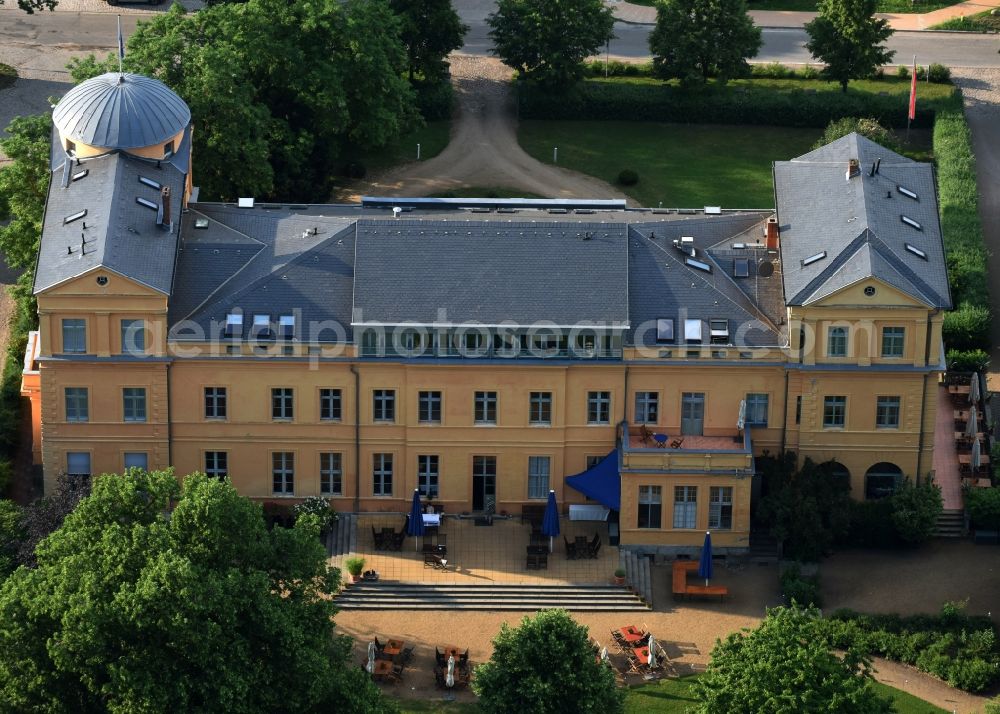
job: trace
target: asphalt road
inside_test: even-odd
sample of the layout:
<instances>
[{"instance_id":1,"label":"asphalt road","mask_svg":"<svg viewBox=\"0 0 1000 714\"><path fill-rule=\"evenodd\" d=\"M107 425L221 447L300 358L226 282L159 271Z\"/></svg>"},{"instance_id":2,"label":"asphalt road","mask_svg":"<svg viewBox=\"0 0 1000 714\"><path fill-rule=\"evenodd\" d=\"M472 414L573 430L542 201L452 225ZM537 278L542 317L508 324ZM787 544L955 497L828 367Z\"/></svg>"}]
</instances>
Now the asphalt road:
<instances>
[{"instance_id":1,"label":"asphalt road","mask_svg":"<svg viewBox=\"0 0 1000 714\"><path fill-rule=\"evenodd\" d=\"M99 52L115 46L115 24L106 13L41 12L30 15L15 9L2 9L0 13L0 45L14 47L56 49L73 52ZM978 67L1000 67L1000 40L994 35L951 33L897 32L890 41L890 48L897 50L896 63L909 63L915 53L920 63L937 62L951 66ZM803 30L791 28L767 28L763 31L764 45L756 60L766 62L804 63L812 60L804 48L805 34ZM617 37L610 44L610 54L617 57L640 58L648 56L647 39L651 27L618 23L615 28ZM484 20L485 8L479 2L475 8L460 7L460 14L470 27L464 50L470 54L488 54L491 46ZM129 35L140 17L135 15L122 15L124 34Z\"/></svg>"}]
</instances>

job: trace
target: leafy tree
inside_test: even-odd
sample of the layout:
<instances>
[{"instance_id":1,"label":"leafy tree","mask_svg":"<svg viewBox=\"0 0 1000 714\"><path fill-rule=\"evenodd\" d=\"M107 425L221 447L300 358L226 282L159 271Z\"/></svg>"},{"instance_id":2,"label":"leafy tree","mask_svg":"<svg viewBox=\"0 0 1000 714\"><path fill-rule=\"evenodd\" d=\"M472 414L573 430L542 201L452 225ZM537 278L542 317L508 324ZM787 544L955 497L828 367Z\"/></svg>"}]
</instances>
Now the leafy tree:
<instances>
[{"instance_id":1,"label":"leafy tree","mask_svg":"<svg viewBox=\"0 0 1000 714\"><path fill-rule=\"evenodd\" d=\"M243 4L221 3L189 15L179 6L140 25L128 41L125 69L157 77L180 95L191 107L194 124L195 179L205 199L231 199L243 194L279 200L327 201L335 176L333 167L346 148L370 149L384 146L420 121L414 106L414 93L405 78L406 52L399 38L399 21L384 0L348 0L343 3L321 0L249 0ZM71 64L71 72L77 81L117 67L111 55L103 63L91 58Z\"/></svg>"},{"instance_id":2,"label":"leafy tree","mask_svg":"<svg viewBox=\"0 0 1000 714\"><path fill-rule=\"evenodd\" d=\"M845 117L830 122L819 139L814 143L813 148L819 148L851 133L857 133L880 145L897 152L900 150L899 143L894 133L880 124L874 118Z\"/></svg>"},{"instance_id":3,"label":"leafy tree","mask_svg":"<svg viewBox=\"0 0 1000 714\"><path fill-rule=\"evenodd\" d=\"M36 548L38 544L61 526L67 516L75 509L77 505L90 491L90 484L88 480L75 479L62 474L57 477L54 487L50 493L29 503L23 510L21 521L21 539L18 546L18 564L32 568L36 566Z\"/></svg>"},{"instance_id":4,"label":"leafy tree","mask_svg":"<svg viewBox=\"0 0 1000 714\"><path fill-rule=\"evenodd\" d=\"M785 555L798 560L817 561L830 551L835 541L848 531L851 513L850 484L847 475L837 470L834 462L816 464L807 458L798 472L794 470L795 456L787 453L784 459L766 458L760 460L767 492L760 506L760 518L770 525L772 534L783 542Z\"/></svg>"},{"instance_id":5,"label":"leafy tree","mask_svg":"<svg viewBox=\"0 0 1000 714\"><path fill-rule=\"evenodd\" d=\"M972 523L979 528L989 530L1000 530L1000 488L993 488L983 489L975 488L965 493L965 501L971 517Z\"/></svg>"},{"instance_id":6,"label":"leafy tree","mask_svg":"<svg viewBox=\"0 0 1000 714\"><path fill-rule=\"evenodd\" d=\"M260 506L238 495L231 484L198 474L186 478L182 490L171 472L130 471L96 478L93 491L37 549L38 568L17 570L0 588L0 708L5 711L108 712L224 711L229 712L294 711L380 712L390 710L363 671L349 665L350 641L333 635L331 592L337 587L339 572L327 566L314 517L302 517L293 529L266 529Z\"/></svg>"},{"instance_id":7,"label":"leafy tree","mask_svg":"<svg viewBox=\"0 0 1000 714\"><path fill-rule=\"evenodd\" d=\"M613 671L597 660L589 641L587 627L577 624L565 610L546 610L533 617L526 616L519 627L513 628L504 623L493 641L494 653L490 661L477 667L472 687L479 697L480 708L487 713L545 714L555 712L599 712L603 714L615 714L623 711L623 692L617 688Z\"/></svg>"},{"instance_id":8,"label":"leafy tree","mask_svg":"<svg viewBox=\"0 0 1000 714\"><path fill-rule=\"evenodd\" d=\"M461 48L464 36L469 28L462 23L450 0L390 0L390 5L401 21L401 39L407 51L409 78L412 82L417 74L428 80L441 80L448 65L445 59L451 51Z\"/></svg>"},{"instance_id":9,"label":"leafy tree","mask_svg":"<svg viewBox=\"0 0 1000 714\"><path fill-rule=\"evenodd\" d=\"M891 497L893 511L891 518L898 535L902 541L913 544L922 543L928 540L933 534L938 516L942 513L943 504L940 487L932 482L916 486L905 480Z\"/></svg>"},{"instance_id":10,"label":"leafy tree","mask_svg":"<svg viewBox=\"0 0 1000 714\"><path fill-rule=\"evenodd\" d=\"M33 14L35 10L54 10L59 0L17 0L18 7L29 14ZM5 5L5 0L0 0L0 6Z\"/></svg>"},{"instance_id":11,"label":"leafy tree","mask_svg":"<svg viewBox=\"0 0 1000 714\"><path fill-rule=\"evenodd\" d=\"M715 74L723 80L746 75L750 69L747 60L757 55L762 43L760 28L755 25L748 14L745 0L661 0L657 5L657 18L655 27L648 38L653 61L654 74L665 79L678 78L685 82L704 81Z\"/></svg>"},{"instance_id":12,"label":"leafy tree","mask_svg":"<svg viewBox=\"0 0 1000 714\"><path fill-rule=\"evenodd\" d=\"M600 50L613 36L614 13L599 0L498 0L496 11L488 16L489 34L494 43L493 54L526 78L555 89L564 90L581 78L583 72L582 61Z\"/></svg>"},{"instance_id":13,"label":"leafy tree","mask_svg":"<svg viewBox=\"0 0 1000 714\"><path fill-rule=\"evenodd\" d=\"M814 57L827 65L821 73L829 80L839 82L845 94L850 80L871 77L878 68L890 62L896 52L886 49L884 44L893 33L888 21L874 17L877 7L877 0L820 0L817 17L804 26L809 38L806 47Z\"/></svg>"},{"instance_id":14,"label":"leafy tree","mask_svg":"<svg viewBox=\"0 0 1000 714\"><path fill-rule=\"evenodd\" d=\"M780 607L768 610L767 616L758 628L730 634L725 640L717 641L705 673L692 688L699 703L694 710L699 714L730 714L734 712L769 712L773 714L806 714L835 712L839 714L886 714L893 711L891 701L881 697L873 687L869 660L852 648L841 658L831 652L818 610Z\"/></svg>"},{"instance_id":15,"label":"leafy tree","mask_svg":"<svg viewBox=\"0 0 1000 714\"><path fill-rule=\"evenodd\" d=\"M21 509L13 500L0 500L0 583L17 567L17 551L18 545L23 535L21 524Z\"/></svg>"}]
</instances>

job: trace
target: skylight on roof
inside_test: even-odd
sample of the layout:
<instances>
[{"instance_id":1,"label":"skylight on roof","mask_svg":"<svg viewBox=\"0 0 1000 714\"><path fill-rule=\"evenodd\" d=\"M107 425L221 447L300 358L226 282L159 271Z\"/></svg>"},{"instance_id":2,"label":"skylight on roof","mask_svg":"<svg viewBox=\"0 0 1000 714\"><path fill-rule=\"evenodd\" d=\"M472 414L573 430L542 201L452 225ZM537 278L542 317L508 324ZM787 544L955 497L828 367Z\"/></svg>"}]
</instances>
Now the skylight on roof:
<instances>
[{"instance_id":1,"label":"skylight on roof","mask_svg":"<svg viewBox=\"0 0 1000 714\"><path fill-rule=\"evenodd\" d=\"M924 260L928 260L928 256L926 252L908 243L904 244L906 250L911 253Z\"/></svg>"},{"instance_id":2,"label":"skylight on roof","mask_svg":"<svg viewBox=\"0 0 1000 714\"><path fill-rule=\"evenodd\" d=\"M909 216L901 215L901 221L905 224L909 225L917 230L922 230L921 224L915 220L908 217Z\"/></svg>"},{"instance_id":3,"label":"skylight on roof","mask_svg":"<svg viewBox=\"0 0 1000 714\"><path fill-rule=\"evenodd\" d=\"M745 278L749 276L749 259L745 258L737 258L734 263L734 277Z\"/></svg>"},{"instance_id":4,"label":"skylight on roof","mask_svg":"<svg viewBox=\"0 0 1000 714\"><path fill-rule=\"evenodd\" d=\"M209 222L207 218L196 218L194 221L194 229L207 229L209 226Z\"/></svg>"},{"instance_id":5,"label":"skylight on roof","mask_svg":"<svg viewBox=\"0 0 1000 714\"><path fill-rule=\"evenodd\" d=\"M684 261L688 266L704 272L712 273L711 266L707 263L692 258L688 258Z\"/></svg>"},{"instance_id":6,"label":"skylight on roof","mask_svg":"<svg viewBox=\"0 0 1000 714\"><path fill-rule=\"evenodd\" d=\"M75 182L89 175L89 169L85 169L77 172L72 175L71 180Z\"/></svg>"},{"instance_id":7,"label":"skylight on roof","mask_svg":"<svg viewBox=\"0 0 1000 714\"><path fill-rule=\"evenodd\" d=\"M684 319L684 334L686 342L696 342L700 343L702 340L702 321L699 319Z\"/></svg>"},{"instance_id":8,"label":"skylight on roof","mask_svg":"<svg viewBox=\"0 0 1000 714\"><path fill-rule=\"evenodd\" d=\"M803 267L805 267L822 260L827 257L827 251L820 251L822 252L813 255L806 258L801 261Z\"/></svg>"},{"instance_id":9,"label":"skylight on roof","mask_svg":"<svg viewBox=\"0 0 1000 714\"><path fill-rule=\"evenodd\" d=\"M138 179L141 184L148 186L157 190L161 190L161 184L156 181L149 178L140 175Z\"/></svg>"},{"instance_id":10,"label":"skylight on roof","mask_svg":"<svg viewBox=\"0 0 1000 714\"><path fill-rule=\"evenodd\" d=\"M657 320L657 342L672 342L674 339L674 323L673 319L661 318Z\"/></svg>"},{"instance_id":11,"label":"skylight on roof","mask_svg":"<svg viewBox=\"0 0 1000 714\"><path fill-rule=\"evenodd\" d=\"M270 316L267 314L254 314L253 318L253 322L254 326L265 326L269 325L270 321Z\"/></svg>"},{"instance_id":12,"label":"skylight on roof","mask_svg":"<svg viewBox=\"0 0 1000 714\"><path fill-rule=\"evenodd\" d=\"M77 212L69 215L64 218L64 224L68 224L84 217L87 215L87 208Z\"/></svg>"},{"instance_id":13,"label":"skylight on roof","mask_svg":"<svg viewBox=\"0 0 1000 714\"><path fill-rule=\"evenodd\" d=\"M902 186L898 185L896 187L898 192L912 199L920 201L918 195L913 191Z\"/></svg>"},{"instance_id":14,"label":"skylight on roof","mask_svg":"<svg viewBox=\"0 0 1000 714\"><path fill-rule=\"evenodd\" d=\"M159 210L159 205L156 203L142 197L136 197L136 202L140 205L153 210Z\"/></svg>"}]
</instances>

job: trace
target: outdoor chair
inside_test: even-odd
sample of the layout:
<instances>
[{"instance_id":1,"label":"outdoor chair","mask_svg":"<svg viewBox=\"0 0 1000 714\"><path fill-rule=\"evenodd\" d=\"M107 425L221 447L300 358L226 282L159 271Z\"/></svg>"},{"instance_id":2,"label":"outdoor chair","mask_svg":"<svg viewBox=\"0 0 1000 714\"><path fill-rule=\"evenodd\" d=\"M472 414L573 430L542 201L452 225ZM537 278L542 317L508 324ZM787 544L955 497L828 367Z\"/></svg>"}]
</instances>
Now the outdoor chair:
<instances>
[{"instance_id":1,"label":"outdoor chair","mask_svg":"<svg viewBox=\"0 0 1000 714\"><path fill-rule=\"evenodd\" d=\"M538 560L539 556L534 554L528 554L526 557L526 569L538 569Z\"/></svg>"},{"instance_id":2,"label":"outdoor chair","mask_svg":"<svg viewBox=\"0 0 1000 714\"><path fill-rule=\"evenodd\" d=\"M588 546L588 556L592 559L597 559L601 544L600 534L595 534L595 536Z\"/></svg>"},{"instance_id":3,"label":"outdoor chair","mask_svg":"<svg viewBox=\"0 0 1000 714\"><path fill-rule=\"evenodd\" d=\"M653 432L650 431L644 423L640 427L640 437L643 444L648 444L653 438Z\"/></svg>"},{"instance_id":4,"label":"outdoor chair","mask_svg":"<svg viewBox=\"0 0 1000 714\"><path fill-rule=\"evenodd\" d=\"M424 552L424 567L431 566L436 568L441 566L440 557L436 553L432 552Z\"/></svg>"},{"instance_id":5,"label":"outdoor chair","mask_svg":"<svg viewBox=\"0 0 1000 714\"><path fill-rule=\"evenodd\" d=\"M673 440L670 445L670 448L675 449L680 449L684 441L683 437Z\"/></svg>"},{"instance_id":6,"label":"outdoor chair","mask_svg":"<svg viewBox=\"0 0 1000 714\"><path fill-rule=\"evenodd\" d=\"M442 666L446 666L447 662L447 659L437 646L435 648L435 656L437 665Z\"/></svg>"},{"instance_id":7,"label":"outdoor chair","mask_svg":"<svg viewBox=\"0 0 1000 714\"><path fill-rule=\"evenodd\" d=\"M385 543L384 534L380 533L375 530L374 526L371 526L372 535L375 549L378 550L382 550L385 548L384 541Z\"/></svg>"},{"instance_id":8,"label":"outdoor chair","mask_svg":"<svg viewBox=\"0 0 1000 714\"><path fill-rule=\"evenodd\" d=\"M436 536L436 543L439 548L445 547L447 544L447 533L438 533Z\"/></svg>"},{"instance_id":9,"label":"outdoor chair","mask_svg":"<svg viewBox=\"0 0 1000 714\"><path fill-rule=\"evenodd\" d=\"M401 659L404 665L409 663L412 659L414 648L414 646L411 646L402 650L399 656Z\"/></svg>"},{"instance_id":10,"label":"outdoor chair","mask_svg":"<svg viewBox=\"0 0 1000 714\"><path fill-rule=\"evenodd\" d=\"M385 643L380 643L376 636L374 640L376 652L376 659L381 659L383 656L385 645Z\"/></svg>"},{"instance_id":11,"label":"outdoor chair","mask_svg":"<svg viewBox=\"0 0 1000 714\"><path fill-rule=\"evenodd\" d=\"M445 671L440 667L435 667L434 671L436 687L440 689L445 689L446 687Z\"/></svg>"},{"instance_id":12,"label":"outdoor chair","mask_svg":"<svg viewBox=\"0 0 1000 714\"><path fill-rule=\"evenodd\" d=\"M565 535L563 536L566 552L566 557L571 560L577 558L577 553L575 545L569 542Z\"/></svg>"},{"instance_id":13,"label":"outdoor chair","mask_svg":"<svg viewBox=\"0 0 1000 714\"><path fill-rule=\"evenodd\" d=\"M391 545L393 551L400 551L405 540L406 535L405 531L401 531L401 532L393 534L391 538Z\"/></svg>"}]
</instances>

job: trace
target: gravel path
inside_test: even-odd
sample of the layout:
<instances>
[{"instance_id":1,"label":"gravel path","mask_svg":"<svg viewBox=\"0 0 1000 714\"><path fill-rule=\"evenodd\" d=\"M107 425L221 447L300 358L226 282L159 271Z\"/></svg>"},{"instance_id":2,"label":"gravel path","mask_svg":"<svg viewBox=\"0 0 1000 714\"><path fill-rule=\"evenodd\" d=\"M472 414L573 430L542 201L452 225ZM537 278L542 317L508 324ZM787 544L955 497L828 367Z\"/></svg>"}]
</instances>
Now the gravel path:
<instances>
[{"instance_id":1,"label":"gravel path","mask_svg":"<svg viewBox=\"0 0 1000 714\"><path fill-rule=\"evenodd\" d=\"M625 198L624 194L605 182L579 173L541 163L527 154L518 144L516 111L509 85L510 69L496 59L453 54L450 59L458 106L457 115L452 124L451 141L442 153L431 159L406 165L366 182L358 188L359 193L392 196L422 196L464 187L500 187L524 191L547 197L566 198Z\"/></svg>"},{"instance_id":2,"label":"gravel path","mask_svg":"<svg viewBox=\"0 0 1000 714\"><path fill-rule=\"evenodd\" d=\"M953 79L963 90L967 119L972 133L974 150L977 162L977 174L979 193L979 210L982 221L983 235L988 255L988 269L991 287L990 303L994 316L992 324L992 365L989 377L991 390L1000 390L1000 320L995 316L1000 316L1000 287L997 283L1000 278L1000 69L963 69L952 70Z\"/></svg>"}]
</instances>

